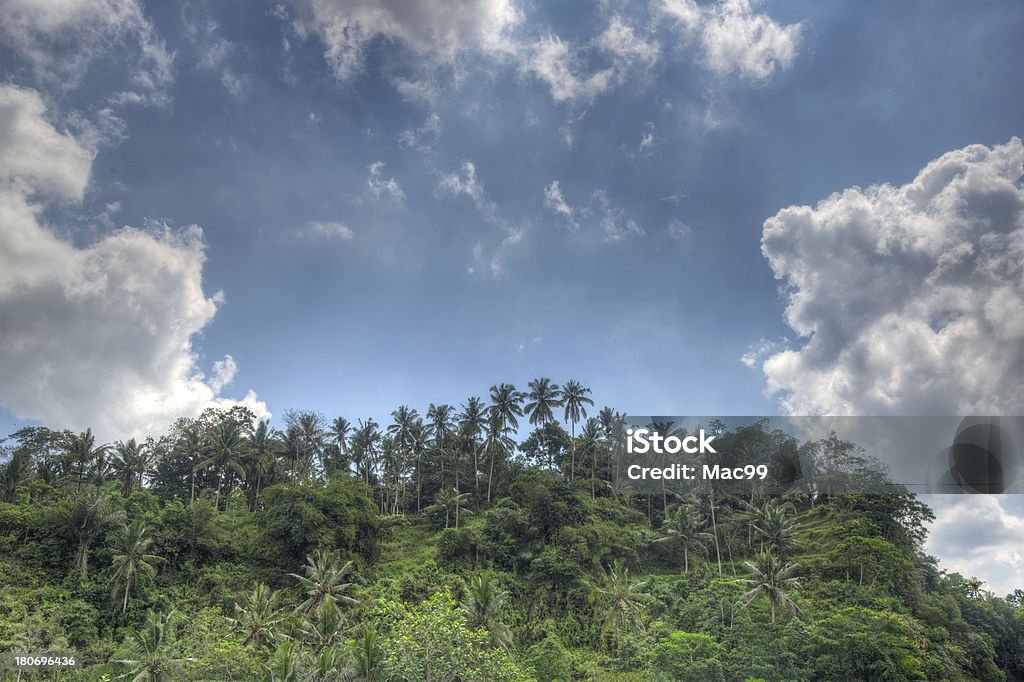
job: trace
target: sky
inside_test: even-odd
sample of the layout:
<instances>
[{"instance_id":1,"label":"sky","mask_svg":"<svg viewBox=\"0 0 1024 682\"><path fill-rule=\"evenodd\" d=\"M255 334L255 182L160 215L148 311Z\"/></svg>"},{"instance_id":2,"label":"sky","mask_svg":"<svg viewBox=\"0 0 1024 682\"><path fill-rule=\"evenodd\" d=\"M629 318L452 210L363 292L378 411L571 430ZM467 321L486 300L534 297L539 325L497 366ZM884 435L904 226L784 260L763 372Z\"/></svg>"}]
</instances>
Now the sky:
<instances>
[{"instance_id":1,"label":"sky","mask_svg":"<svg viewBox=\"0 0 1024 682\"><path fill-rule=\"evenodd\" d=\"M175 417L240 402L277 421L288 408L383 421L398 404L460 403L502 381L522 386L539 376L583 381L599 404L636 414L1020 414L1024 403L1024 43L1024 6L1017 2L786 2L668 0L538 3L515 0L296 0L288 1L0 0L0 433L28 424L96 431L104 440L160 432ZM984 578L999 594L1024 584L1024 500L1008 497L930 499L939 515L927 547L949 568Z\"/></svg>"}]
</instances>

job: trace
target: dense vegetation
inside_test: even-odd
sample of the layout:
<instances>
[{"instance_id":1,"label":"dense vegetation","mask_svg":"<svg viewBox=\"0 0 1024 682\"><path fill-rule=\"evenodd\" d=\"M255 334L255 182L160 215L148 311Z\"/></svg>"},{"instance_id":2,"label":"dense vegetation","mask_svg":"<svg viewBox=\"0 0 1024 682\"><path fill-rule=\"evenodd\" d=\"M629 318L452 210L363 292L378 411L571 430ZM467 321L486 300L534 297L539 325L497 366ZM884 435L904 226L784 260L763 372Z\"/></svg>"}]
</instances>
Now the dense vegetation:
<instances>
[{"instance_id":1,"label":"dense vegetation","mask_svg":"<svg viewBox=\"0 0 1024 682\"><path fill-rule=\"evenodd\" d=\"M724 486L685 496L626 494L611 486L611 437L623 418L608 408L595 412L587 389L572 380L562 388L542 378L522 393L506 383L491 388L489 401L471 397L460 408L432 404L423 416L403 405L393 412L391 423L331 421L313 412L288 412L282 433L240 408L180 420L161 437L101 445L92 435L32 427L13 433L0 453L0 652L78 652L83 668L54 675L60 679L203 680L966 680L1022 679L1024 675L1024 591L996 598L977 581L941 571L921 550L930 511L910 495L836 496L802 493L752 499ZM787 449L811 447L857 467L856 447L836 440L802 444L757 425L719 435L719 441L755 460ZM43 679L43 673L21 672L21 679Z\"/></svg>"}]
</instances>

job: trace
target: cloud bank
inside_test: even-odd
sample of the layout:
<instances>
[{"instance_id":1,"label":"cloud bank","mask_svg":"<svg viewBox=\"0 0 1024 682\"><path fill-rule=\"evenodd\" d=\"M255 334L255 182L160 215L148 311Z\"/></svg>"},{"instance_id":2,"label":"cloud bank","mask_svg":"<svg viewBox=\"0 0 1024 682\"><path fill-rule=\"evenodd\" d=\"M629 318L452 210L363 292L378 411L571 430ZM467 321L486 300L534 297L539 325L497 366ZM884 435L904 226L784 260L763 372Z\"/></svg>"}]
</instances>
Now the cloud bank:
<instances>
[{"instance_id":1,"label":"cloud bank","mask_svg":"<svg viewBox=\"0 0 1024 682\"><path fill-rule=\"evenodd\" d=\"M210 405L227 407L238 402L267 417L267 406L250 390L240 402L219 396L235 375L236 363L230 355L214 364L210 378L202 373L191 339L213 319L222 295L206 296L201 285L205 258L201 230L195 225L178 231L161 224L151 224L142 229L125 227L84 248L58 236L42 219L45 202L80 202L89 180L93 154L68 134L57 130L46 120L44 103L36 91L5 85L0 90L0 160L0 352L0 403L22 419L35 419L55 428L94 429L102 439L158 433L179 415L194 415Z\"/></svg>"}]
</instances>

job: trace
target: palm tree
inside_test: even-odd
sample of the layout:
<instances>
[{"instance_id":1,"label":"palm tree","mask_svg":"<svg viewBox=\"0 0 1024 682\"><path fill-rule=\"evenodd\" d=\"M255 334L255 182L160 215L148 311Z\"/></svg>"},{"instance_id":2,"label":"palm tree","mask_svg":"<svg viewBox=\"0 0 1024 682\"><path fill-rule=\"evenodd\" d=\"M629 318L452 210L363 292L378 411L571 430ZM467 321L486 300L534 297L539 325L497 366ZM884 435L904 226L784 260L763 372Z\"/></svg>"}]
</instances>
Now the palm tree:
<instances>
[{"instance_id":1,"label":"palm tree","mask_svg":"<svg viewBox=\"0 0 1024 682\"><path fill-rule=\"evenodd\" d=\"M219 499L223 487L225 470L234 472L244 479L246 472L242 462L244 454L244 444L239 426L234 420L226 419L218 424L211 432L207 446L207 457L195 466L196 470L214 468L218 469L218 484L215 507L219 508Z\"/></svg>"},{"instance_id":2,"label":"palm tree","mask_svg":"<svg viewBox=\"0 0 1024 682\"><path fill-rule=\"evenodd\" d=\"M382 673L384 654L380 642L372 623L366 622L356 630L356 636L349 649L353 679L359 682L380 682L384 679Z\"/></svg>"},{"instance_id":3,"label":"palm tree","mask_svg":"<svg viewBox=\"0 0 1024 682\"><path fill-rule=\"evenodd\" d=\"M117 594L123 591L123 601L122 612L126 611L129 592L142 581L152 581L157 572L156 565L164 560L160 557L149 553L154 540L149 529L140 518L123 527L116 538L112 563L108 570L108 580L115 585L111 597L116 598Z\"/></svg>"},{"instance_id":4,"label":"palm tree","mask_svg":"<svg viewBox=\"0 0 1024 682\"><path fill-rule=\"evenodd\" d=\"M515 443L508 434L509 429L503 427L501 416L494 411L488 419L488 427L483 447L484 451L488 453L489 467L487 493L487 501L490 502L495 460L501 454L507 455L515 447Z\"/></svg>"},{"instance_id":5,"label":"palm tree","mask_svg":"<svg viewBox=\"0 0 1024 682\"><path fill-rule=\"evenodd\" d=\"M203 435L197 423L191 422L182 428L173 450L178 456L187 458L190 463L190 504L195 500L195 476L199 464L203 457L205 446Z\"/></svg>"},{"instance_id":6,"label":"palm tree","mask_svg":"<svg viewBox=\"0 0 1024 682\"><path fill-rule=\"evenodd\" d=\"M321 550L307 557L307 562L304 568L305 575L289 574L298 580L307 597L296 609L296 613L309 613L320 610L329 605L334 606L339 603L355 605L358 601L347 594L353 587L353 583L343 581L354 571L354 565L351 560L340 566L340 558L330 550Z\"/></svg>"},{"instance_id":7,"label":"palm tree","mask_svg":"<svg viewBox=\"0 0 1024 682\"><path fill-rule=\"evenodd\" d=\"M114 447L114 467L123 479L122 495L126 498L130 496L137 478L141 489L144 474L149 465L150 461L146 444L139 445L133 437L128 442L118 441Z\"/></svg>"},{"instance_id":8,"label":"palm tree","mask_svg":"<svg viewBox=\"0 0 1024 682\"><path fill-rule=\"evenodd\" d=\"M781 557L787 555L794 547L798 530L798 525L792 514L793 510L790 505L779 503L776 499L772 499L759 506L752 507L749 515L751 529L760 537L763 551L770 551Z\"/></svg>"},{"instance_id":9,"label":"palm tree","mask_svg":"<svg viewBox=\"0 0 1024 682\"><path fill-rule=\"evenodd\" d=\"M251 432L248 442L249 466L245 476L249 481L255 474L255 492L250 505L250 511L255 511L258 501L263 480L272 470L277 459L279 444L276 438L277 432L269 427L269 420L261 420Z\"/></svg>"},{"instance_id":10,"label":"palm tree","mask_svg":"<svg viewBox=\"0 0 1024 682\"><path fill-rule=\"evenodd\" d=\"M228 619L246 634L244 644L256 648L276 640L278 636L277 629L283 619L280 609L276 608L276 596L264 583L259 582L252 591L243 595L241 604L235 603L235 618Z\"/></svg>"},{"instance_id":11,"label":"palm tree","mask_svg":"<svg viewBox=\"0 0 1024 682\"><path fill-rule=\"evenodd\" d=\"M768 597L771 610L771 622L775 624L777 607L782 607L793 613L800 613L799 609L787 592L798 587L801 579L793 575L799 566L794 562L784 563L780 558L770 552L760 552L753 562L745 562L750 576L736 581L751 588L741 597L743 603L741 608L745 608L762 596Z\"/></svg>"},{"instance_id":12,"label":"palm tree","mask_svg":"<svg viewBox=\"0 0 1024 682\"><path fill-rule=\"evenodd\" d=\"M274 651L267 666L267 682L299 682L302 671L302 652L298 642L294 640L289 640L281 643Z\"/></svg>"},{"instance_id":13,"label":"palm tree","mask_svg":"<svg viewBox=\"0 0 1024 682\"><path fill-rule=\"evenodd\" d=\"M576 453L575 428L577 423L587 416L586 405L594 406L594 401L587 396L592 392L590 388L585 388L580 382L571 379L562 387L562 396L564 404L564 419L570 422L572 441L570 481L574 481L574 476Z\"/></svg>"},{"instance_id":14,"label":"palm tree","mask_svg":"<svg viewBox=\"0 0 1024 682\"><path fill-rule=\"evenodd\" d=\"M131 682L169 682L178 678L177 671L182 665L195 659L178 657L179 644L176 640L173 625L174 611L163 617L148 609L143 629L130 633L129 648L133 658L115 660L129 669L121 678L130 678Z\"/></svg>"},{"instance_id":15,"label":"palm tree","mask_svg":"<svg viewBox=\"0 0 1024 682\"><path fill-rule=\"evenodd\" d=\"M338 448L343 464L347 469L349 458L349 441L348 434L352 427L349 421L343 417L337 417L331 422L330 429L330 434Z\"/></svg>"},{"instance_id":16,"label":"palm tree","mask_svg":"<svg viewBox=\"0 0 1024 682\"><path fill-rule=\"evenodd\" d=\"M419 420L418 411L402 404L392 413L393 423L387 427L387 432L394 440L394 444L408 460L409 455L415 454L416 470L416 479L417 513L421 509L421 462L418 449L414 454L414 444L416 440L415 426ZM396 504L398 495L398 487L396 479Z\"/></svg>"},{"instance_id":17,"label":"palm tree","mask_svg":"<svg viewBox=\"0 0 1024 682\"><path fill-rule=\"evenodd\" d=\"M332 647L340 641L346 628L346 619L335 603L328 603L322 608L307 615L300 628L303 638L310 644L316 652L320 653Z\"/></svg>"},{"instance_id":18,"label":"palm tree","mask_svg":"<svg viewBox=\"0 0 1024 682\"><path fill-rule=\"evenodd\" d=\"M590 473L591 485L592 499L596 499L596 488L597 456L602 443L600 422L595 418L589 418L585 424L580 437L584 455L589 453L591 457L591 469Z\"/></svg>"},{"instance_id":19,"label":"palm tree","mask_svg":"<svg viewBox=\"0 0 1024 682\"><path fill-rule=\"evenodd\" d=\"M365 422L361 421L351 440L351 449L352 457L357 469L357 474L361 473L365 482L369 485L371 474L376 464L377 447L381 438L377 423L371 418Z\"/></svg>"},{"instance_id":20,"label":"palm tree","mask_svg":"<svg viewBox=\"0 0 1024 682\"><path fill-rule=\"evenodd\" d=\"M486 427L487 420L485 407L481 398L474 396L467 399L466 403L462 405L462 410L458 415L461 433L469 440L473 453L474 478L475 490L479 494L479 481L480 475L479 460L481 435Z\"/></svg>"},{"instance_id":21,"label":"palm tree","mask_svg":"<svg viewBox=\"0 0 1024 682\"><path fill-rule=\"evenodd\" d=\"M77 466L78 476L78 488L80 491L87 467L90 463L100 459L106 452L110 446L106 444L98 446L95 445L95 437L92 433L90 427L77 436L71 436L68 442L66 453L66 457L73 465Z\"/></svg>"},{"instance_id":22,"label":"palm tree","mask_svg":"<svg viewBox=\"0 0 1024 682\"><path fill-rule=\"evenodd\" d=\"M489 436L492 445L503 446L511 441L507 437L507 433L518 428L518 417L523 415L522 406L524 395L511 384L502 383L491 387L490 392L491 404L488 409L490 413ZM487 501L491 502L491 492L493 477L495 449L491 449L491 457L489 465Z\"/></svg>"},{"instance_id":23,"label":"palm tree","mask_svg":"<svg viewBox=\"0 0 1024 682\"><path fill-rule=\"evenodd\" d=\"M561 392L557 384L553 384L550 379L544 377L528 382L529 390L527 397L529 401L525 406L525 411L528 416L530 425L538 426L541 434L542 446L546 445L544 427L555 420L553 409L562 405ZM549 468L554 468L553 456L549 463Z\"/></svg>"},{"instance_id":24,"label":"palm tree","mask_svg":"<svg viewBox=\"0 0 1024 682\"><path fill-rule=\"evenodd\" d=\"M487 573L472 577L461 607L466 615L468 627L483 629L490 634L492 641L495 645L507 650L512 643L512 632L508 625L501 621L501 611L504 605L507 594L496 587Z\"/></svg>"},{"instance_id":25,"label":"palm tree","mask_svg":"<svg viewBox=\"0 0 1024 682\"><path fill-rule=\"evenodd\" d=\"M454 514L456 523L455 527L458 528L459 516L460 509L463 513L470 514L473 512L461 505L469 498L469 493L458 493L455 488L442 488L435 496L434 504L427 506L423 511L427 513L438 513L444 510L445 518L445 528L449 527L450 516Z\"/></svg>"},{"instance_id":26,"label":"palm tree","mask_svg":"<svg viewBox=\"0 0 1024 682\"><path fill-rule=\"evenodd\" d=\"M708 533L701 531L701 523L696 512L691 504L683 503L667 517L662 527L663 536L655 541L658 542L677 541L682 545L684 557L684 573L688 573L688 549L694 545L703 549L707 549L702 541L711 537Z\"/></svg>"},{"instance_id":27,"label":"palm tree","mask_svg":"<svg viewBox=\"0 0 1024 682\"><path fill-rule=\"evenodd\" d=\"M72 528L77 541L77 547L75 564L83 581L87 577L88 551L91 543L110 526L117 515L107 498L99 494L88 495L79 493L69 501L69 505L67 509L67 525Z\"/></svg>"},{"instance_id":28,"label":"palm tree","mask_svg":"<svg viewBox=\"0 0 1024 682\"><path fill-rule=\"evenodd\" d=\"M631 580L628 568L624 567L620 561L615 560L611 572L606 574L602 584L594 588L597 595L608 603L608 607L604 617L601 633L605 637L609 631L613 633L616 650L618 649L620 629L627 619L636 620L642 624L643 606L652 597L642 590L648 585L645 581L635 582Z\"/></svg>"},{"instance_id":29,"label":"palm tree","mask_svg":"<svg viewBox=\"0 0 1024 682\"><path fill-rule=\"evenodd\" d=\"M449 436L454 429L453 420L454 408L447 404L436 405L431 404L427 411L427 418L430 423L430 431L433 437L434 448L438 455L440 466L440 488L445 486L444 474L445 470L444 464L449 446Z\"/></svg>"}]
</instances>

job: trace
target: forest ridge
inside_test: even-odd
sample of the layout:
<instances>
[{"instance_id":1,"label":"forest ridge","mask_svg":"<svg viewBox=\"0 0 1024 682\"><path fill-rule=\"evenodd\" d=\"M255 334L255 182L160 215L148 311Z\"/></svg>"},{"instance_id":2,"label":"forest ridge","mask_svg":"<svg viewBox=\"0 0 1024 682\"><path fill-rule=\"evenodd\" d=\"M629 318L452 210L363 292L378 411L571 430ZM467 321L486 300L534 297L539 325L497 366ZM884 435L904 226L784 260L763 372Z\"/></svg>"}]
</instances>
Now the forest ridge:
<instances>
[{"instance_id":1,"label":"forest ridge","mask_svg":"<svg viewBox=\"0 0 1024 682\"><path fill-rule=\"evenodd\" d=\"M1024 591L994 596L976 579L946 573L921 549L932 512L912 495L746 494L724 482L704 481L692 495L622 493L613 484L613 444L625 417L609 407L598 409L584 384L539 378L522 391L505 382L458 405L398 406L388 424L288 411L278 431L241 406L180 419L162 435L101 444L94 435L30 426L10 435L0 450L0 648L10 679L129 680L546 680L1012 680L1024 677ZM750 453L752 463L770 462L774 453L809 447L854 476L862 463L856 445L833 438L806 444L757 423L730 431L712 424L716 445ZM10 654L75 653L80 666L73 670L10 670Z\"/></svg>"}]
</instances>

